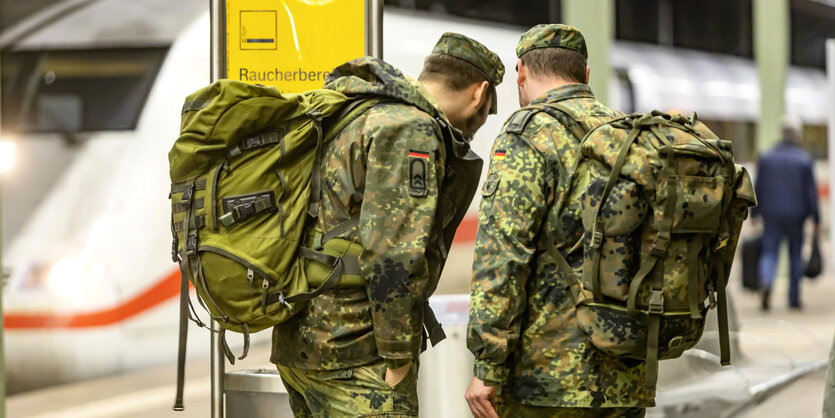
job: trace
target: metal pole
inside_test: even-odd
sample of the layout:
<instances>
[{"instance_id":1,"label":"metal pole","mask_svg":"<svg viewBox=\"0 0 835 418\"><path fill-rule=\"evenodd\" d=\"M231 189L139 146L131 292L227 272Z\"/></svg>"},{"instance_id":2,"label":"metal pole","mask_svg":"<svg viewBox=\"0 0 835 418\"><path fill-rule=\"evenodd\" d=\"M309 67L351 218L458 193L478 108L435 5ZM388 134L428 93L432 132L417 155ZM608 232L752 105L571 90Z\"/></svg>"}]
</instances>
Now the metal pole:
<instances>
[{"instance_id":1,"label":"metal pole","mask_svg":"<svg viewBox=\"0 0 835 418\"><path fill-rule=\"evenodd\" d=\"M2 231L0 231L0 418L5 418L6 414L5 402L6 398L6 374L5 361L4 338L4 321L2 300L3 290L5 283L5 275L2 266ZM0 182L0 196L2 193L2 182ZM2 219L2 209L0 204L0 219Z\"/></svg>"},{"instance_id":2,"label":"metal pole","mask_svg":"<svg viewBox=\"0 0 835 418\"><path fill-rule=\"evenodd\" d=\"M833 216L835 216L835 199L832 195L831 189L835 180L835 39L829 39L826 43L826 56L828 79L829 114L828 117L828 156L829 176L828 183L830 190L829 196L830 210L828 219L830 236L830 255L829 260L835 260L835 228L833 225Z\"/></svg>"},{"instance_id":3,"label":"metal pole","mask_svg":"<svg viewBox=\"0 0 835 418\"><path fill-rule=\"evenodd\" d=\"M210 83L225 77L225 65L224 61L226 44L225 39L225 15L224 0L210 0ZM210 320L211 333L210 340L210 357L211 369L210 373L211 387L211 418L222 418L226 415L224 409L223 380L225 369L225 358L221 352L219 335L220 327L215 321Z\"/></svg>"},{"instance_id":4,"label":"metal pole","mask_svg":"<svg viewBox=\"0 0 835 418\"><path fill-rule=\"evenodd\" d=\"M383 59L383 33L382 29L383 19L383 4L382 0L366 0L366 54L375 58Z\"/></svg>"}]
</instances>

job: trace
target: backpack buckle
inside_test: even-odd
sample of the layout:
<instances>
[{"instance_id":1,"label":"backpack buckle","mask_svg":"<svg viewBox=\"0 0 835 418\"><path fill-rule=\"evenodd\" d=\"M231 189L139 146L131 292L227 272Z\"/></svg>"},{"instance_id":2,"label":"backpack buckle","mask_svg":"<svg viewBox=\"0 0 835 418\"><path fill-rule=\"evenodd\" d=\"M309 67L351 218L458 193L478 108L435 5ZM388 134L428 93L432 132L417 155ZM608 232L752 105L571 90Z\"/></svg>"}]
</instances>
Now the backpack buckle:
<instances>
[{"instance_id":1,"label":"backpack buckle","mask_svg":"<svg viewBox=\"0 0 835 418\"><path fill-rule=\"evenodd\" d=\"M288 310L292 312L294 310L293 309L292 305L289 304L284 297L283 293L279 293L278 296L278 302L285 306Z\"/></svg>"},{"instance_id":2,"label":"backpack buckle","mask_svg":"<svg viewBox=\"0 0 835 418\"><path fill-rule=\"evenodd\" d=\"M592 247L596 249L601 247L603 239L603 233L599 231L598 232L595 227L592 233L592 241L591 243Z\"/></svg>"},{"instance_id":3,"label":"backpack buckle","mask_svg":"<svg viewBox=\"0 0 835 418\"><path fill-rule=\"evenodd\" d=\"M193 183L188 186L184 192L181 202L185 204L186 206L190 205L191 200L193 196L194 190L194 185Z\"/></svg>"},{"instance_id":4,"label":"backpack buckle","mask_svg":"<svg viewBox=\"0 0 835 418\"><path fill-rule=\"evenodd\" d=\"M186 247L185 245L186 253L187 255L192 256L196 254L197 250L197 238L196 233L192 233L194 234L189 234L186 241Z\"/></svg>"},{"instance_id":5,"label":"backpack buckle","mask_svg":"<svg viewBox=\"0 0 835 418\"><path fill-rule=\"evenodd\" d=\"M663 314L664 310L664 303L663 290L652 289L650 294L648 312L649 310L649 314Z\"/></svg>"},{"instance_id":6,"label":"backpack buckle","mask_svg":"<svg viewBox=\"0 0 835 418\"><path fill-rule=\"evenodd\" d=\"M247 218L256 214L255 206L251 203L247 203L242 205L238 205L232 208L232 212L235 220L238 221Z\"/></svg>"},{"instance_id":7,"label":"backpack buckle","mask_svg":"<svg viewBox=\"0 0 835 418\"><path fill-rule=\"evenodd\" d=\"M177 238L175 238L172 242L172 247L171 251L172 261L176 263L180 261L180 258L178 252L178 245L179 243Z\"/></svg>"},{"instance_id":8,"label":"backpack buckle","mask_svg":"<svg viewBox=\"0 0 835 418\"><path fill-rule=\"evenodd\" d=\"M652 255L659 257L665 256L669 241L669 235L659 233L659 234L653 243L650 251Z\"/></svg>"}]
</instances>

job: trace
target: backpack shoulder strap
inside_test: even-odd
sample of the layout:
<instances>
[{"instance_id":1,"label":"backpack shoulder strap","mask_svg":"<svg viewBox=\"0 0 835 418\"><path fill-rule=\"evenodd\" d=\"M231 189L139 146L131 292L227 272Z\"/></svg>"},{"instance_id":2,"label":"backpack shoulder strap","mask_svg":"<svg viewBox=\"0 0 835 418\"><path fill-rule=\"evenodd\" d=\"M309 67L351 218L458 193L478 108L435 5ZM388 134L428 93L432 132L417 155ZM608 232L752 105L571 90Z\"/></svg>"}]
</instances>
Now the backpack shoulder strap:
<instances>
[{"instance_id":1,"label":"backpack shoulder strap","mask_svg":"<svg viewBox=\"0 0 835 418\"><path fill-rule=\"evenodd\" d=\"M577 138L578 142L584 138L587 132L583 125L581 123L577 122L573 115L573 111L566 106L558 102L551 102L542 104L543 111L544 111L556 119Z\"/></svg>"},{"instance_id":2,"label":"backpack shoulder strap","mask_svg":"<svg viewBox=\"0 0 835 418\"><path fill-rule=\"evenodd\" d=\"M510 118L506 124L504 130L505 132L510 133L521 134L532 116L543 110L537 106L527 106L516 111Z\"/></svg>"},{"instance_id":3,"label":"backpack shoulder strap","mask_svg":"<svg viewBox=\"0 0 835 418\"><path fill-rule=\"evenodd\" d=\"M351 123L373 107L383 101L379 98L367 98L363 97L350 100L336 116L332 118L333 124L326 129L327 133L323 142L326 143L334 138Z\"/></svg>"}]
</instances>

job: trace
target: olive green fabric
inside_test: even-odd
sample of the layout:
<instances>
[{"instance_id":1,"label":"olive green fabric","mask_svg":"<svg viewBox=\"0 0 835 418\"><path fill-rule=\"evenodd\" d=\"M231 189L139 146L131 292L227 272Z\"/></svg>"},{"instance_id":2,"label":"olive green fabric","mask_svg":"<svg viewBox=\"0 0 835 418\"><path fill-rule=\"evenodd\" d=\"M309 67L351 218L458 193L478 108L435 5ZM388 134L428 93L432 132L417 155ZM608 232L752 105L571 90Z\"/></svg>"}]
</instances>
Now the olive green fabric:
<instances>
[{"instance_id":1,"label":"olive green fabric","mask_svg":"<svg viewBox=\"0 0 835 418\"><path fill-rule=\"evenodd\" d=\"M407 417L418 417L417 377L418 373L416 362L401 380L394 387L385 382L386 364L382 359L370 364L337 370L310 370L278 365L278 370L288 394L290 406L294 417L301 418Z\"/></svg>"},{"instance_id":2,"label":"olive green fabric","mask_svg":"<svg viewBox=\"0 0 835 418\"><path fill-rule=\"evenodd\" d=\"M206 183L205 189L193 191L192 199L187 198L188 190L171 194L172 204L182 207L199 198L205 203L200 207L193 205L186 211L172 213L172 223L188 225L175 232L176 249L200 297L216 321L224 328L241 332L245 323L250 333L270 327L292 315L299 307L283 303L277 295L285 298L309 290L304 274L305 261L296 250L303 236L310 193L310 178L317 145L321 138L320 120L337 112L347 100L346 96L331 90L317 90L295 95L281 95L277 89L228 80L221 80L188 96L183 111L180 137L175 142L169 154L171 180L173 184ZM205 219L202 229L192 221L198 218Z\"/></svg>"},{"instance_id":3,"label":"olive green fabric","mask_svg":"<svg viewBox=\"0 0 835 418\"><path fill-rule=\"evenodd\" d=\"M647 385L655 385L656 360L674 358L697 343L704 328L705 301L719 306L720 331L727 342L727 329L721 326L722 315L726 314L724 293L742 222L756 200L750 178L744 168L734 164L730 141L720 140L703 124L693 119L653 112L633 115L603 125L586 136L581 147L584 158L580 164L590 178L581 202L584 233L583 294L578 305L577 318L580 327L594 346L609 355L647 360ZM723 348L723 362L728 362L728 350Z\"/></svg>"}]
</instances>

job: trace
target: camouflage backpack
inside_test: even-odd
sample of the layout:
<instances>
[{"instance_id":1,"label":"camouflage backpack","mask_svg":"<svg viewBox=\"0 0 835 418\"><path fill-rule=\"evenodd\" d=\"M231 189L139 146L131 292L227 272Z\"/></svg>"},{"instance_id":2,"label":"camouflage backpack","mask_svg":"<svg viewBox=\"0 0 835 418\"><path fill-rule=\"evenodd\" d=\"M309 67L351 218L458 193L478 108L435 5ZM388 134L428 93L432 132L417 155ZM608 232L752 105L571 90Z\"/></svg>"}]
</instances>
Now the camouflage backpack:
<instances>
[{"instance_id":1,"label":"camouflage backpack","mask_svg":"<svg viewBox=\"0 0 835 418\"><path fill-rule=\"evenodd\" d=\"M358 258L361 246L336 238L323 245L307 245L310 220L317 216L321 182L319 166L322 145L380 99L369 98L351 100L341 93L326 89L283 95L276 89L230 80L220 80L188 96L182 110L181 133L169 153L172 209L171 227L173 236L172 257L181 269L180 343L176 410L182 410L182 391L188 318L203 327L189 300L189 280L196 289L199 302L219 325L221 347L231 364L235 359L224 338L225 330L244 333L243 359L249 349L249 334L274 326L298 312L301 305L339 283L360 282ZM349 229L355 225L348 223L334 229ZM326 236L338 236L340 231L327 231Z\"/></svg>"},{"instance_id":2,"label":"camouflage backpack","mask_svg":"<svg viewBox=\"0 0 835 418\"><path fill-rule=\"evenodd\" d=\"M645 387L654 389L657 379L657 360L677 358L701 339L708 307L718 307L721 359L723 365L729 364L730 356L725 288L742 223L747 216L748 207L757 204L749 176L744 168L734 164L731 143L718 138L694 116L690 119L654 111L647 114L634 114L602 125L586 134L581 146L583 157L577 170L579 184L586 184L580 209L584 228L582 294L577 306L578 324L594 346L609 355L647 361Z\"/></svg>"}]
</instances>

